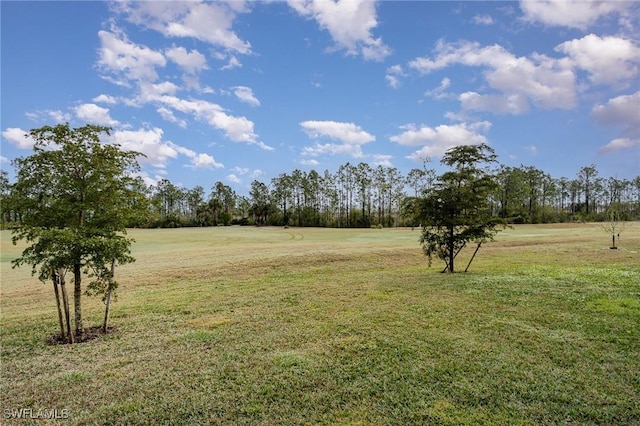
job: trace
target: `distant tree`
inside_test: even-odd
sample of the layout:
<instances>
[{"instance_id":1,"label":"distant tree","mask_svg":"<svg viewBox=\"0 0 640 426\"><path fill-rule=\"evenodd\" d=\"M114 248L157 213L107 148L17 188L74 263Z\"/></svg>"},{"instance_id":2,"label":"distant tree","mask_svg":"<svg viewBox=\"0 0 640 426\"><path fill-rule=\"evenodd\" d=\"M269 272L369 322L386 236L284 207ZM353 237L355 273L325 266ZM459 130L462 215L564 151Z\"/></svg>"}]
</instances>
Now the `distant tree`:
<instances>
[{"instance_id":1,"label":"distant tree","mask_svg":"<svg viewBox=\"0 0 640 426\"><path fill-rule=\"evenodd\" d=\"M609 206L605 214L605 219L602 225L603 230L609 234L612 238L612 245L609 247L612 249L617 249L616 239L625 228L625 223L623 219L623 214L620 209L620 204L616 203Z\"/></svg>"},{"instance_id":2,"label":"distant tree","mask_svg":"<svg viewBox=\"0 0 640 426\"><path fill-rule=\"evenodd\" d=\"M423 229L420 241L424 252L428 256L430 265L434 254L446 263L445 271L455 273L455 258L468 242L478 243L466 272L482 243L492 239L499 230L498 226L504 223L499 219L492 218L489 207L489 196L497 187L496 180L487 170L485 166L496 161L496 157L492 148L484 144L476 145L458 146L447 151L441 160L442 164L454 169L441 175L434 188L421 201L421 218L423 222Z\"/></svg>"},{"instance_id":3,"label":"distant tree","mask_svg":"<svg viewBox=\"0 0 640 426\"><path fill-rule=\"evenodd\" d=\"M11 186L8 177L8 173L4 170L0 170L0 229L5 229L5 223L10 221L10 211L11 213L10 202Z\"/></svg>"},{"instance_id":4,"label":"distant tree","mask_svg":"<svg viewBox=\"0 0 640 426\"><path fill-rule=\"evenodd\" d=\"M271 195L267 186L262 182L255 180L251 183L251 188L249 196L251 201L251 206L249 212L254 218L254 223L257 225L266 225L269 216L272 212Z\"/></svg>"},{"instance_id":5,"label":"distant tree","mask_svg":"<svg viewBox=\"0 0 640 426\"><path fill-rule=\"evenodd\" d=\"M596 166L592 164L593 165L582 167L578 174L578 179L582 187L585 198L585 213L588 217L592 211L592 195L593 193L594 181L598 173Z\"/></svg>"},{"instance_id":6,"label":"distant tree","mask_svg":"<svg viewBox=\"0 0 640 426\"><path fill-rule=\"evenodd\" d=\"M89 125L71 129L67 123L53 127L47 126L30 131L30 137L35 140L34 153L27 157L14 160L16 171L13 201L14 207L22 212L20 226L13 229L13 243L24 240L29 244L20 257L12 262L14 267L30 265L41 281L52 280L58 307L60 303L58 287L62 289L62 296L65 307L66 328L59 308L62 335L67 330L66 339L73 343L74 336L81 339L84 331L81 304L83 271L95 280L89 285L89 292L102 294L108 303L117 284L113 277L113 266L134 261L130 254L131 239L126 236L126 225L145 210L147 206L129 202L140 197L135 192L136 180L131 173L140 170L136 158L142 154L122 150L118 145L102 144L99 137L104 133L109 134L109 127ZM73 271L75 335L70 332L69 311L64 277L67 270Z\"/></svg>"}]
</instances>

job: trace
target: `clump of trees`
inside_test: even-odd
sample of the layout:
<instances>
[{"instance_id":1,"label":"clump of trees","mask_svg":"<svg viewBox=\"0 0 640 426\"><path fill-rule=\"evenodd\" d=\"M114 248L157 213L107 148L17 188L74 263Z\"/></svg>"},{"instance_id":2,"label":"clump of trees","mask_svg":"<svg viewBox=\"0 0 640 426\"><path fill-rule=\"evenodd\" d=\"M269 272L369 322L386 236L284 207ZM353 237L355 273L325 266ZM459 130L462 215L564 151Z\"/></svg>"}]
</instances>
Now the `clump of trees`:
<instances>
[{"instance_id":1,"label":"clump of trees","mask_svg":"<svg viewBox=\"0 0 640 426\"><path fill-rule=\"evenodd\" d=\"M16 180L8 197L3 197L3 213L7 209L16 215L16 224L12 229L14 244L23 239L28 245L19 258L12 262L14 268L28 264L41 281L52 281L57 306L61 338L71 343L82 339L85 331L82 313L83 274L91 279L85 293L101 295L106 304L102 331L107 331L110 302L118 284L114 276L115 265L135 261L130 253L131 239L126 236L126 225L139 220L148 212L147 199L140 191L141 183L133 174L140 169L136 160L140 153L121 150L119 146L101 143L100 136L109 133L109 127L89 125L72 129L67 123L53 127L47 126L32 130L29 135L35 142L32 155L14 160ZM66 284L67 271L72 274L74 327L72 331L69 297Z\"/></svg>"}]
</instances>

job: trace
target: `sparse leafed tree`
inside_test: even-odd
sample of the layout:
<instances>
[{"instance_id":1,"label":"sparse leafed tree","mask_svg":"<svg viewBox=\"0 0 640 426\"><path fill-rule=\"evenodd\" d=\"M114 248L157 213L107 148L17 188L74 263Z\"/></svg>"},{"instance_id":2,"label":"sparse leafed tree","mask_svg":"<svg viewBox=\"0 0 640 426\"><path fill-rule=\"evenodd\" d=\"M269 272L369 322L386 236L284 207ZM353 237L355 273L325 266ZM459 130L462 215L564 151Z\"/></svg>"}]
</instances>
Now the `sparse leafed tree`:
<instances>
[{"instance_id":1,"label":"sparse leafed tree","mask_svg":"<svg viewBox=\"0 0 640 426\"><path fill-rule=\"evenodd\" d=\"M617 249L616 238L619 238L620 234L625 228L625 223L623 219L623 214L620 210L620 206L617 202L611 205L610 205L605 213L605 217L604 221L602 225L603 230L609 234L612 238L612 245L609 247L612 249Z\"/></svg>"},{"instance_id":2,"label":"sparse leafed tree","mask_svg":"<svg viewBox=\"0 0 640 426\"><path fill-rule=\"evenodd\" d=\"M137 186L132 173L138 170L137 156L142 154L122 150L118 145L104 144L99 140L102 133L109 134L109 128L91 125L75 128L63 123L54 127L47 126L32 130L29 136L35 140L34 153L27 157L14 160L17 175L12 198L15 208L22 212L21 225L13 229L13 243L24 240L29 244L19 258L12 262L14 267L29 265L42 281L53 280L58 307L60 302L58 288L61 288L66 314L66 326L62 325L63 316L59 315L62 333L67 330L67 339L82 338L84 330L81 304L83 272L94 278L90 290L103 295L108 303L117 284L113 278L112 265L133 262L130 252L131 239L126 236L126 224L146 211L146 204L130 203L131 199L141 199L135 193ZM75 334L70 332L69 307L64 278L66 270L73 273Z\"/></svg>"},{"instance_id":3,"label":"sparse leafed tree","mask_svg":"<svg viewBox=\"0 0 640 426\"><path fill-rule=\"evenodd\" d=\"M451 273L455 272L455 257L471 241L477 243L476 249L465 271L468 269L481 245L485 242L493 239L503 221L492 218L489 207L489 194L496 190L497 184L495 178L488 171L486 166L496 161L496 157L492 148L484 144L453 147L444 154L441 163L453 169L441 175L433 190L421 200L421 218L423 222L423 229L420 241L424 252L428 256L430 265L433 256L437 256L445 262L446 266L445 270Z\"/></svg>"}]
</instances>

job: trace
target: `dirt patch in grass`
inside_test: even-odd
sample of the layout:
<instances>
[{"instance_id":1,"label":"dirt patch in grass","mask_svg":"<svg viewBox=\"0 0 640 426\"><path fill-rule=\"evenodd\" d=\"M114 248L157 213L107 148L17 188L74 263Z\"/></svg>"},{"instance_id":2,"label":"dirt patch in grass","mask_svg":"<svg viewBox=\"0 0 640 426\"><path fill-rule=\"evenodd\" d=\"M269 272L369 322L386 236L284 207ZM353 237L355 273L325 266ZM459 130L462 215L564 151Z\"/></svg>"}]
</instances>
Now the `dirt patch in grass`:
<instances>
[{"instance_id":1,"label":"dirt patch in grass","mask_svg":"<svg viewBox=\"0 0 640 426\"><path fill-rule=\"evenodd\" d=\"M119 329L115 326L109 326L105 332L102 326L95 326L93 327L85 328L82 335L75 334L74 339L74 343L85 343L99 338L105 335L110 334L116 333ZM59 334L49 336L47 340L47 345L62 345L69 344L68 339L64 337Z\"/></svg>"}]
</instances>

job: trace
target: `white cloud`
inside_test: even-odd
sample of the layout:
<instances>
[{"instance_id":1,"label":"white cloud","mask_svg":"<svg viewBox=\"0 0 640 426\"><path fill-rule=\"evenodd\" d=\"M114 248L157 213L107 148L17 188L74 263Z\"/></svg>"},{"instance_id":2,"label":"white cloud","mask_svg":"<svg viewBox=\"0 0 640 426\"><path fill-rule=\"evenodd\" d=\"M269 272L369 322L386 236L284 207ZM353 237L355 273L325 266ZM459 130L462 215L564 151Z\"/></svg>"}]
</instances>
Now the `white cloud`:
<instances>
[{"instance_id":1,"label":"white cloud","mask_svg":"<svg viewBox=\"0 0 640 426\"><path fill-rule=\"evenodd\" d=\"M574 0L528 0L520 2L520 7L524 15L525 20L531 22L537 22L551 26L562 26L580 29L585 29L593 24L599 19L612 13L616 13L624 16L629 8L631 2L616 1L596 1Z\"/></svg>"},{"instance_id":2,"label":"white cloud","mask_svg":"<svg viewBox=\"0 0 640 426\"><path fill-rule=\"evenodd\" d=\"M248 168L242 168L237 166L233 168L232 171L241 175L244 175L249 173L250 169Z\"/></svg>"},{"instance_id":3,"label":"white cloud","mask_svg":"<svg viewBox=\"0 0 640 426\"><path fill-rule=\"evenodd\" d=\"M202 100L186 100L173 96L166 95L155 98L155 101L168 108L184 113L191 114L197 119L202 120L214 127L224 132L226 136L235 142L244 142L256 145L265 150L272 150L273 148L258 140L258 136L254 131L254 123L243 116L238 117L227 114L223 108L219 105Z\"/></svg>"},{"instance_id":4,"label":"white cloud","mask_svg":"<svg viewBox=\"0 0 640 426\"><path fill-rule=\"evenodd\" d=\"M116 77L112 81L117 84L127 86L129 80L134 80L155 81L158 77L155 67L164 67L166 64L166 60L163 54L148 47L130 42L124 33L116 28L112 29L116 32L99 31L98 35L100 39L101 45L99 52L98 66L104 71L112 73Z\"/></svg>"},{"instance_id":5,"label":"white cloud","mask_svg":"<svg viewBox=\"0 0 640 426\"><path fill-rule=\"evenodd\" d=\"M498 94L483 95L475 92L466 92L459 95L459 99L463 110L472 111L490 111L495 114L506 114L519 115L529 111L529 104L526 97L520 94L512 94L508 95Z\"/></svg>"},{"instance_id":6,"label":"white cloud","mask_svg":"<svg viewBox=\"0 0 640 426\"><path fill-rule=\"evenodd\" d=\"M0 163L8 163L11 161L8 158L1 155L0 156Z\"/></svg>"},{"instance_id":7,"label":"white cloud","mask_svg":"<svg viewBox=\"0 0 640 426\"><path fill-rule=\"evenodd\" d=\"M139 84L139 95L132 101L136 105L144 104L144 103L156 101L164 95L175 95L180 89L177 85L171 82L166 81L164 82L155 84L147 82L143 82Z\"/></svg>"},{"instance_id":8,"label":"white cloud","mask_svg":"<svg viewBox=\"0 0 640 426\"><path fill-rule=\"evenodd\" d=\"M238 184L241 182L240 178L239 178L234 174L229 174L228 176L227 174L226 180L232 183Z\"/></svg>"},{"instance_id":9,"label":"white cloud","mask_svg":"<svg viewBox=\"0 0 640 426\"><path fill-rule=\"evenodd\" d=\"M595 106L592 111L592 115L600 125L621 125L626 128L632 128L640 126L640 91L628 95L622 95L611 99L604 105L600 104Z\"/></svg>"},{"instance_id":10,"label":"white cloud","mask_svg":"<svg viewBox=\"0 0 640 426\"><path fill-rule=\"evenodd\" d=\"M140 152L146 156L146 158L141 158L139 162L146 162L160 168L164 168L170 160L178 157L179 153L178 147L171 142L163 140L163 130L159 128L154 128L150 129L128 130L120 130L113 132L109 139L110 142L121 146L124 150Z\"/></svg>"},{"instance_id":11,"label":"white cloud","mask_svg":"<svg viewBox=\"0 0 640 426\"><path fill-rule=\"evenodd\" d=\"M518 114L526 110L524 103L533 103L537 108L551 109L558 108L567 109L576 106L575 76L572 70L570 61L566 59L555 59L535 53L529 57L517 57L498 45L482 47L479 43L464 41L456 43L446 43L438 41L433 59L421 56L409 62L409 66L424 74L458 64L485 68L484 75L489 87L499 92L483 95L473 92L461 96L461 101L466 101L466 105L471 109L493 111L491 112Z\"/></svg>"},{"instance_id":12,"label":"white cloud","mask_svg":"<svg viewBox=\"0 0 640 426\"><path fill-rule=\"evenodd\" d=\"M391 54L391 49L383 43L381 38L374 38L371 31L378 25L376 7L375 2L368 0L339 1L313 0L288 0L289 5L301 15L315 19L321 28L327 30L336 44L335 49L340 50L345 49L349 55L356 55L361 54L365 60L373 60L380 61Z\"/></svg>"},{"instance_id":13,"label":"white cloud","mask_svg":"<svg viewBox=\"0 0 640 426\"><path fill-rule=\"evenodd\" d=\"M440 85L436 88L425 92L425 96L431 97L438 100L450 98L455 95L447 93L446 90L451 86L451 80L446 77L441 80Z\"/></svg>"},{"instance_id":14,"label":"white cloud","mask_svg":"<svg viewBox=\"0 0 640 426\"><path fill-rule=\"evenodd\" d=\"M473 23L477 25L492 25L496 22L493 19L490 15L475 15L473 18Z\"/></svg>"},{"instance_id":15,"label":"white cloud","mask_svg":"<svg viewBox=\"0 0 640 426\"><path fill-rule=\"evenodd\" d=\"M406 75L401 65L397 64L388 68L386 72L385 78L388 84L393 88L397 88L402 84L400 79Z\"/></svg>"},{"instance_id":16,"label":"white cloud","mask_svg":"<svg viewBox=\"0 0 640 426\"><path fill-rule=\"evenodd\" d=\"M220 66L220 70L230 70L236 68L242 67L242 63L235 56L231 56L227 64L221 67Z\"/></svg>"},{"instance_id":17,"label":"white cloud","mask_svg":"<svg viewBox=\"0 0 640 426\"><path fill-rule=\"evenodd\" d=\"M251 46L249 42L241 40L232 29L234 20L239 13L247 12L246 4L242 1L220 2L206 2L202 1L192 2L146 1L142 2L114 2L112 6L113 10L126 16L127 21L158 31L166 37L190 37L210 44L217 47L243 54L251 54Z\"/></svg>"},{"instance_id":18,"label":"white cloud","mask_svg":"<svg viewBox=\"0 0 640 426\"><path fill-rule=\"evenodd\" d=\"M156 110L161 116L166 121L174 123L183 128L187 128L187 124L186 120L177 118L172 111L165 107L160 107Z\"/></svg>"},{"instance_id":19,"label":"white cloud","mask_svg":"<svg viewBox=\"0 0 640 426\"><path fill-rule=\"evenodd\" d=\"M248 104L252 106L259 106L260 102L254 95L251 88L244 86L237 86L232 88L236 97L241 101Z\"/></svg>"},{"instance_id":20,"label":"white cloud","mask_svg":"<svg viewBox=\"0 0 640 426\"><path fill-rule=\"evenodd\" d=\"M537 146L533 145L531 145L523 147L523 150L528 151L530 154L535 155L537 154Z\"/></svg>"},{"instance_id":21,"label":"white cloud","mask_svg":"<svg viewBox=\"0 0 640 426\"><path fill-rule=\"evenodd\" d=\"M604 154L632 148L638 148L640 151L640 139L618 138L611 141L599 149L599 152Z\"/></svg>"},{"instance_id":22,"label":"white cloud","mask_svg":"<svg viewBox=\"0 0 640 426\"><path fill-rule=\"evenodd\" d=\"M313 159L304 159L300 161L300 163L301 165L314 167L319 165L320 164L317 160Z\"/></svg>"},{"instance_id":23,"label":"white cloud","mask_svg":"<svg viewBox=\"0 0 640 426\"><path fill-rule=\"evenodd\" d=\"M177 158L182 155L190 159L189 167L202 169L219 168L223 168L222 164L217 162L211 155L204 153L199 154L188 148L173 143L163 139L163 130L159 128L153 128L151 129L127 130L119 130L113 133L109 138L110 142L121 146L124 150L140 152L147 157L140 158L140 163L148 163L160 169L164 169L170 161Z\"/></svg>"},{"instance_id":24,"label":"white cloud","mask_svg":"<svg viewBox=\"0 0 640 426\"><path fill-rule=\"evenodd\" d=\"M8 128L2 132L2 136L8 141L15 146L20 149L32 149L35 144L35 140L30 136L29 137L28 132L20 128Z\"/></svg>"},{"instance_id":25,"label":"white cloud","mask_svg":"<svg viewBox=\"0 0 640 426\"><path fill-rule=\"evenodd\" d=\"M94 102L106 104L115 104L118 102L116 98L112 96L104 94L100 94L100 95L93 98L92 101Z\"/></svg>"},{"instance_id":26,"label":"white cloud","mask_svg":"<svg viewBox=\"0 0 640 426\"><path fill-rule=\"evenodd\" d=\"M614 139L600 149L600 152L605 153L611 152L622 149L635 147L640 144L640 91L633 94L619 96L609 100L606 104L596 105L592 111L592 115L599 124L607 126L616 126L621 128L621 137Z\"/></svg>"},{"instance_id":27,"label":"white cloud","mask_svg":"<svg viewBox=\"0 0 640 426\"><path fill-rule=\"evenodd\" d=\"M109 126L115 126L119 124L118 121L111 118L109 113L109 109L101 107L92 103L78 105L74 110L78 118L90 124Z\"/></svg>"},{"instance_id":28,"label":"white cloud","mask_svg":"<svg viewBox=\"0 0 640 426\"><path fill-rule=\"evenodd\" d=\"M193 167L203 169L220 168L224 168L223 164L219 163L211 156L205 153L201 153L196 155L192 157L192 163Z\"/></svg>"},{"instance_id":29,"label":"white cloud","mask_svg":"<svg viewBox=\"0 0 640 426\"><path fill-rule=\"evenodd\" d=\"M415 147L421 146L423 147L407 157L411 159L420 160L436 156L440 156L446 152L450 148L462 145L471 145L487 143L487 138L483 135L491 128L491 123L484 121L469 124L465 123L461 123L453 125L440 125L434 128L424 125L418 127L412 124L401 127L404 131L397 135L389 137L390 141L406 146Z\"/></svg>"},{"instance_id":30,"label":"white cloud","mask_svg":"<svg viewBox=\"0 0 640 426\"><path fill-rule=\"evenodd\" d=\"M374 161L374 165L378 166L389 167L393 167L391 160L393 157L392 155L380 154L375 154L374 156L373 154Z\"/></svg>"},{"instance_id":31,"label":"white cloud","mask_svg":"<svg viewBox=\"0 0 640 426\"><path fill-rule=\"evenodd\" d=\"M341 143L331 143L323 144L317 143L310 147L303 148L303 155L313 157L325 154L346 154L358 158L363 156L361 145L374 141L375 137L353 123L338 122L332 121L306 121L300 123L301 128L312 139L326 138L339 141Z\"/></svg>"},{"instance_id":32,"label":"white cloud","mask_svg":"<svg viewBox=\"0 0 640 426\"><path fill-rule=\"evenodd\" d=\"M58 110L43 110L45 111L26 112L25 115L31 120L38 122L53 120L54 123L57 124L68 122L71 120L71 114Z\"/></svg>"},{"instance_id":33,"label":"white cloud","mask_svg":"<svg viewBox=\"0 0 640 426\"><path fill-rule=\"evenodd\" d=\"M190 74L195 74L208 68L206 59L204 55L195 49L189 52L183 47L174 47L170 49L167 49L165 53L168 58L182 68L186 72Z\"/></svg>"},{"instance_id":34,"label":"white cloud","mask_svg":"<svg viewBox=\"0 0 640 426\"><path fill-rule=\"evenodd\" d=\"M590 34L582 38L567 41L557 46L554 50L567 54L575 66L588 72L590 80L596 84L615 84L622 81L632 79L640 73L640 48L631 41L622 38L610 36L601 37L594 34Z\"/></svg>"}]
</instances>

